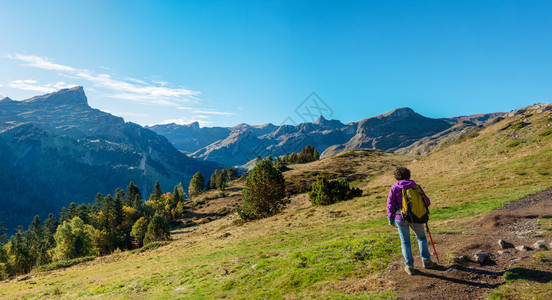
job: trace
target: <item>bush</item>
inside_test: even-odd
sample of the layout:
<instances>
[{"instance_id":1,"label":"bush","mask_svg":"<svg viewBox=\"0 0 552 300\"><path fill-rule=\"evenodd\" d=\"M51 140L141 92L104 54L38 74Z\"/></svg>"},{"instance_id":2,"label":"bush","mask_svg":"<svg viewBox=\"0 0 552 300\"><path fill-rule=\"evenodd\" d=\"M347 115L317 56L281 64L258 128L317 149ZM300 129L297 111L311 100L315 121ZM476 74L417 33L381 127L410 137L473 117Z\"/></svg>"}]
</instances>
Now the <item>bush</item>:
<instances>
[{"instance_id":1,"label":"bush","mask_svg":"<svg viewBox=\"0 0 552 300\"><path fill-rule=\"evenodd\" d=\"M539 135L543 137L552 134L552 128L550 128L540 133Z\"/></svg>"},{"instance_id":2,"label":"bush","mask_svg":"<svg viewBox=\"0 0 552 300\"><path fill-rule=\"evenodd\" d=\"M95 259L95 256L84 256L86 257L82 257L66 260L62 260L51 263L47 265L42 266L38 268L37 269L38 272L55 270L57 269L70 267L74 265L93 260Z\"/></svg>"},{"instance_id":3,"label":"bush","mask_svg":"<svg viewBox=\"0 0 552 300\"><path fill-rule=\"evenodd\" d=\"M147 229L143 242L145 246L146 245L152 242L159 241L163 241L170 240L170 226L166 218L162 215L156 214L149 223Z\"/></svg>"},{"instance_id":4,"label":"bush","mask_svg":"<svg viewBox=\"0 0 552 300\"><path fill-rule=\"evenodd\" d=\"M246 220L261 219L275 214L281 211L289 201L285 196L285 180L280 171L275 168L270 160L263 160L257 164L247 177L243 190L243 206L237 210L241 219Z\"/></svg>"},{"instance_id":5,"label":"bush","mask_svg":"<svg viewBox=\"0 0 552 300\"><path fill-rule=\"evenodd\" d=\"M507 144L506 147L508 147L512 148L522 144L526 142L525 141L521 139L517 139Z\"/></svg>"},{"instance_id":6,"label":"bush","mask_svg":"<svg viewBox=\"0 0 552 300\"><path fill-rule=\"evenodd\" d=\"M357 188L350 188L349 184L344 180L334 180L328 181L325 177L317 176L316 182L312 185L312 189L309 193L309 196L313 205L329 205L337 202L346 200L354 198L362 195L362 191Z\"/></svg>"}]
</instances>

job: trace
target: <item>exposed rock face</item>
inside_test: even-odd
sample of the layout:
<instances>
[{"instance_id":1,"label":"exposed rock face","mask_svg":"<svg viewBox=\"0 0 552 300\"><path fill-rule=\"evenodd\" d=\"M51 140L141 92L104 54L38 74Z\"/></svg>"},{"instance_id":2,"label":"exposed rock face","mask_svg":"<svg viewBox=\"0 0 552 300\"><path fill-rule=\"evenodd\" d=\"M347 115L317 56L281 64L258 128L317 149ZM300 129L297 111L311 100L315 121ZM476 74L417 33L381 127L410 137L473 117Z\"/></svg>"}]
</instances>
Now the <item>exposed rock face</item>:
<instances>
[{"instance_id":1,"label":"exposed rock face","mask_svg":"<svg viewBox=\"0 0 552 300\"><path fill-rule=\"evenodd\" d=\"M71 202L82 203L91 201L98 191L104 195L111 193L118 187L125 188L132 179L139 187L146 198L157 179L165 190L171 189L181 181L185 186L195 172L200 171L209 174L217 166L212 163L199 162L181 153L164 137L133 123L125 123L123 119L90 107L82 87L75 87L21 101L14 101L6 97L0 101L0 181L0 188L3 192L0 202L3 207L0 211L0 220L4 220L11 231L19 224L28 224L37 213L44 219L51 212L57 214L62 206L66 206Z\"/></svg>"},{"instance_id":2,"label":"exposed rock face","mask_svg":"<svg viewBox=\"0 0 552 300\"><path fill-rule=\"evenodd\" d=\"M198 122L195 122L188 125L180 125L174 124L158 125L146 127L168 138L174 145L178 149L186 153L192 153L217 141L225 139L230 134L231 130L228 128L217 127L207 128L200 128Z\"/></svg>"},{"instance_id":3,"label":"exposed rock face","mask_svg":"<svg viewBox=\"0 0 552 300\"><path fill-rule=\"evenodd\" d=\"M366 148L398 152L408 154L425 154L449 141L459 138L476 130L482 124L503 113L475 115L445 119L431 119L418 114L409 108L400 108L385 114L356 122L345 124L337 120L328 120L322 116L314 123L303 123L296 125L285 125L277 126L270 124L255 126L242 124L229 128L199 128L197 123L186 125L154 125L151 129L165 136L180 150L202 160L214 161L229 166L242 165L260 155L264 157L271 155L275 157L288 153L300 151L305 145L312 145L321 153L321 157L328 157L345 151Z\"/></svg>"},{"instance_id":4,"label":"exposed rock face","mask_svg":"<svg viewBox=\"0 0 552 300\"><path fill-rule=\"evenodd\" d=\"M400 108L392 111L386 114L360 121L355 135L346 143L342 147L337 149L339 151L344 151L363 148L370 148L389 151L393 151L410 145L424 137L430 136L443 131L451 127L451 124L442 120L426 118L416 113L411 108ZM324 152L322 156L329 156L337 153Z\"/></svg>"}]
</instances>

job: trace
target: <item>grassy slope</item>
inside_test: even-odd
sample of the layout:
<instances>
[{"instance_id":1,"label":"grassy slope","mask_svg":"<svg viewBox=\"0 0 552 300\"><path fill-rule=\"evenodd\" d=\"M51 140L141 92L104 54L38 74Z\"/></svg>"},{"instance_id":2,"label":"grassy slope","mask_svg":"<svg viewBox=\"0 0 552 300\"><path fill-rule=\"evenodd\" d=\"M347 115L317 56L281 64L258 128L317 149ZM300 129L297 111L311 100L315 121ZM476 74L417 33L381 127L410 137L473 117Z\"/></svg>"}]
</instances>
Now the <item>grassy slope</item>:
<instances>
[{"instance_id":1,"label":"grassy slope","mask_svg":"<svg viewBox=\"0 0 552 300\"><path fill-rule=\"evenodd\" d=\"M354 184L365 189L365 196L326 207L311 207L305 194L294 197L289 209L274 217L238 226L232 224L236 214L202 225L178 230L174 234L176 240L171 244L152 251L134 254L124 253L108 256L63 270L33 274L31 280L19 282L14 280L0 284L0 297L52 297L58 295L66 297L81 296L105 298L272 298L387 298L392 292L392 287L377 276L391 261L401 254L398 239L385 224L385 204L388 188L394 181L388 172L377 176L397 164L406 164L413 171L414 179L421 184L433 200L432 218L436 230L441 230L469 226L469 220L498 206L503 203L551 186L550 175L552 156L552 134L539 136L552 127L552 119L549 112L526 117L529 126L499 130L525 117L519 116L504 120L483 130L479 135L412 162L412 157L404 157L388 153L360 151L297 167L285 173L287 178L297 182L312 180L316 172L334 173L338 178L361 172ZM234 193L239 193L239 186L234 188Z\"/></svg>"}]
</instances>

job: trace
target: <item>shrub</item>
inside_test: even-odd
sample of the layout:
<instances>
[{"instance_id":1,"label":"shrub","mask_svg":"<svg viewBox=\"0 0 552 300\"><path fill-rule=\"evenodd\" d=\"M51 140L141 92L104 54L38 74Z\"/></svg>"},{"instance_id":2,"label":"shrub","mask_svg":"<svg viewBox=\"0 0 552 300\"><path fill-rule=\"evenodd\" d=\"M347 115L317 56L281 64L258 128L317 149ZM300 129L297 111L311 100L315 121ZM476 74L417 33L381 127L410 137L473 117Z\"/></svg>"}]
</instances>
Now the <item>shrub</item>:
<instances>
[{"instance_id":1,"label":"shrub","mask_svg":"<svg viewBox=\"0 0 552 300\"><path fill-rule=\"evenodd\" d=\"M548 135L552 134L552 128L550 128L540 133L539 135L545 137L543 136L548 136Z\"/></svg>"},{"instance_id":2,"label":"shrub","mask_svg":"<svg viewBox=\"0 0 552 300\"><path fill-rule=\"evenodd\" d=\"M94 260L96 256L84 256L86 257L82 257L66 260L62 260L51 263L37 268L37 271L41 272L44 271L49 271L58 269L63 268L71 267L71 266L85 262Z\"/></svg>"},{"instance_id":3,"label":"shrub","mask_svg":"<svg viewBox=\"0 0 552 300\"><path fill-rule=\"evenodd\" d=\"M519 121L514 123L513 123L508 126L508 129L520 129L530 124L531 123L528 123L523 121Z\"/></svg>"},{"instance_id":4,"label":"shrub","mask_svg":"<svg viewBox=\"0 0 552 300\"><path fill-rule=\"evenodd\" d=\"M248 220L259 219L273 215L281 211L289 201L285 196L285 181L281 172L274 167L272 162L268 160L263 160L257 164L247 177L243 190L243 206L237 210L241 219Z\"/></svg>"},{"instance_id":5,"label":"shrub","mask_svg":"<svg viewBox=\"0 0 552 300\"><path fill-rule=\"evenodd\" d=\"M166 218L162 215L156 214L149 223L147 229L144 239L144 246L152 242L159 241L163 241L170 240L170 226Z\"/></svg>"},{"instance_id":6,"label":"shrub","mask_svg":"<svg viewBox=\"0 0 552 300\"><path fill-rule=\"evenodd\" d=\"M507 144L506 147L508 147L512 148L524 143L525 141L521 139L517 139Z\"/></svg>"},{"instance_id":7,"label":"shrub","mask_svg":"<svg viewBox=\"0 0 552 300\"><path fill-rule=\"evenodd\" d=\"M328 181L325 177L321 176L317 176L316 182L312 186L311 192L309 192L309 196L313 205L327 205L361 196L362 192L359 188L350 188L349 184L344 180L334 180Z\"/></svg>"}]
</instances>

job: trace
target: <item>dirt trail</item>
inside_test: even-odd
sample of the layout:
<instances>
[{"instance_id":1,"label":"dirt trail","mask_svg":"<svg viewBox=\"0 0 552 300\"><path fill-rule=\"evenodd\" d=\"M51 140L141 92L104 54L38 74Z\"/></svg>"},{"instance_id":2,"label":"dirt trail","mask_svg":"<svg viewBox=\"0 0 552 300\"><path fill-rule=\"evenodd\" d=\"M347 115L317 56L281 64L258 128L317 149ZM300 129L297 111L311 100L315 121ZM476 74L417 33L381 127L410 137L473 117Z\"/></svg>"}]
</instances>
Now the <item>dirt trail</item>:
<instances>
[{"instance_id":1,"label":"dirt trail","mask_svg":"<svg viewBox=\"0 0 552 300\"><path fill-rule=\"evenodd\" d=\"M393 264L386 275L386 279L393 283L399 297L406 299L482 299L493 289L504 283L503 272L515 265L532 260L536 250L520 251L513 248L503 249L498 243L499 238L516 246L524 245L529 247L542 238L534 235L540 231L538 220L541 216L552 216L552 188L549 189L517 200L472 222L469 230L460 233L454 232L437 234L432 231L433 238L440 258L441 265L433 270L422 269L419 255L415 254L415 267L419 273L413 276L409 276L403 271L403 259ZM474 261L473 255L479 251L491 254L490 260L482 265ZM455 252L457 257L464 256L470 260L467 261L447 262L445 255L451 251ZM413 250L417 253L417 243L413 243ZM548 238L545 245L549 245L552 240Z\"/></svg>"}]
</instances>

